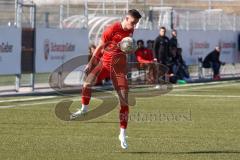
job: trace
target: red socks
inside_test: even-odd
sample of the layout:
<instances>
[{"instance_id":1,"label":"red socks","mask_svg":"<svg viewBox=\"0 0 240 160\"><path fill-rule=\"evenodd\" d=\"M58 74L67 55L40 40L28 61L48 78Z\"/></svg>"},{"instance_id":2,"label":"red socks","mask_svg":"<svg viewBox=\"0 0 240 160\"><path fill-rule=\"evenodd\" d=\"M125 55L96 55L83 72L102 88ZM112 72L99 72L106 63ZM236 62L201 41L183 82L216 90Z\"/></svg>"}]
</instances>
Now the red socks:
<instances>
[{"instance_id":1,"label":"red socks","mask_svg":"<svg viewBox=\"0 0 240 160\"><path fill-rule=\"evenodd\" d=\"M91 97L91 88L87 87L83 87L82 90L82 104L87 105L89 104Z\"/></svg>"},{"instance_id":2,"label":"red socks","mask_svg":"<svg viewBox=\"0 0 240 160\"><path fill-rule=\"evenodd\" d=\"M128 120L129 108L128 106L121 106L119 113L120 124L120 128L126 129L127 127ZM85 87L83 87L82 92L82 104L87 105L89 104L91 97L91 88Z\"/></svg>"},{"instance_id":3,"label":"red socks","mask_svg":"<svg viewBox=\"0 0 240 160\"><path fill-rule=\"evenodd\" d=\"M120 128L122 128L126 129L127 127L128 119L129 107L127 106L121 106L119 114L120 124Z\"/></svg>"}]
</instances>

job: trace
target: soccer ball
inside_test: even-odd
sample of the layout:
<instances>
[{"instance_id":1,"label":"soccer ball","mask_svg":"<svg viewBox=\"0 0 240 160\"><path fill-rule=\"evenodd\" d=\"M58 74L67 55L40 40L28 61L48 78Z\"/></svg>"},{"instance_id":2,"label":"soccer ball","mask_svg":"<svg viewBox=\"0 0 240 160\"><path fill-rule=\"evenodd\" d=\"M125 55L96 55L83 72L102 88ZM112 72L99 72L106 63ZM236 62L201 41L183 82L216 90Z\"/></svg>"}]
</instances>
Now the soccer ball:
<instances>
[{"instance_id":1,"label":"soccer ball","mask_svg":"<svg viewBox=\"0 0 240 160\"><path fill-rule=\"evenodd\" d=\"M135 50L135 46L134 41L132 37L126 37L122 39L120 43L120 50L125 53L130 54L128 53L133 53Z\"/></svg>"}]
</instances>

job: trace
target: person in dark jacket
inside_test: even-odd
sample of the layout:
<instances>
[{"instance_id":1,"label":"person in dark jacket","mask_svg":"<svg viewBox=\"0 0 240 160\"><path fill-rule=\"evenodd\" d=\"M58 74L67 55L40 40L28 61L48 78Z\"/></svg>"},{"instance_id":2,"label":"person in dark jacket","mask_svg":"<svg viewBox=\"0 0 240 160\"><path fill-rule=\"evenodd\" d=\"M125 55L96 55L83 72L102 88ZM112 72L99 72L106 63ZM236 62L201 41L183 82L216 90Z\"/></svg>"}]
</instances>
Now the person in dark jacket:
<instances>
[{"instance_id":1,"label":"person in dark jacket","mask_svg":"<svg viewBox=\"0 0 240 160\"><path fill-rule=\"evenodd\" d=\"M219 80L220 78L219 72L220 70L221 65L222 65L226 64L220 61L220 57L221 47L218 46L204 58L203 64L203 68L212 68L214 74L213 77L214 80Z\"/></svg>"},{"instance_id":2,"label":"person in dark jacket","mask_svg":"<svg viewBox=\"0 0 240 160\"><path fill-rule=\"evenodd\" d=\"M169 46L172 47L177 47L178 49L178 43L177 36L177 32L174 28L174 30L172 30L172 36L170 40L169 41Z\"/></svg>"},{"instance_id":3,"label":"person in dark jacket","mask_svg":"<svg viewBox=\"0 0 240 160\"><path fill-rule=\"evenodd\" d=\"M182 48L177 48L176 56L174 57L173 58L174 66L173 64L173 69L174 75L176 75L178 79L183 80L190 80L190 75L188 69L188 67L185 62L182 56Z\"/></svg>"},{"instance_id":4,"label":"person in dark jacket","mask_svg":"<svg viewBox=\"0 0 240 160\"><path fill-rule=\"evenodd\" d=\"M157 61L165 65L167 65L169 60L169 38L165 35L166 33L166 29L165 27L161 27L160 29L160 33L159 34L155 40L154 49L155 55L155 59L156 57Z\"/></svg>"}]
</instances>

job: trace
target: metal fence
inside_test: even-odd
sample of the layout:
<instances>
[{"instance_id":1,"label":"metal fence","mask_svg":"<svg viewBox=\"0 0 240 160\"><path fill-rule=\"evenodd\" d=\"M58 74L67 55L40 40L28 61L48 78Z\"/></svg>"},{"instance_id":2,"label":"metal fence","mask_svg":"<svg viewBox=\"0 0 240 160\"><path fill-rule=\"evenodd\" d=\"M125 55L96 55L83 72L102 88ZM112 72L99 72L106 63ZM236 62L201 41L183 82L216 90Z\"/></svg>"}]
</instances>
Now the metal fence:
<instances>
[{"instance_id":1,"label":"metal fence","mask_svg":"<svg viewBox=\"0 0 240 160\"><path fill-rule=\"evenodd\" d=\"M181 11L175 10L174 13L174 23L177 29L188 30L231 30L235 31L240 29L240 22L239 24L240 17L235 14L226 14L221 10L215 10L195 11Z\"/></svg>"},{"instance_id":2,"label":"metal fence","mask_svg":"<svg viewBox=\"0 0 240 160\"><path fill-rule=\"evenodd\" d=\"M157 29L161 26L165 26L169 29L173 27L182 30L240 30L240 16L234 13L230 14L226 14L223 10L219 9L202 10L190 9L180 9L176 7L165 7L151 6L150 4L134 3L129 3L129 1L117 1L119 0L111 1L94 1L92 0L85 4L84 3L76 4L72 4L67 0L63 1L59 1L59 3L55 5L36 5L36 17L35 22L37 27L52 27L50 28L61 27L73 28L82 27L87 27L89 20L96 16L101 17L117 17L121 18L124 13L130 8L137 8L143 13L143 17L138 26L140 28L144 28ZM28 1L22 5L22 9L17 10L18 5L12 0L8 1L4 0L0 1L0 26L15 25L19 14L21 19L21 26L27 27L31 25L32 12L30 7L25 7L34 3Z\"/></svg>"},{"instance_id":3,"label":"metal fence","mask_svg":"<svg viewBox=\"0 0 240 160\"><path fill-rule=\"evenodd\" d=\"M0 26L4 26L13 25L15 21L15 5L13 1L6 1L4 2L0 1Z\"/></svg>"}]
</instances>

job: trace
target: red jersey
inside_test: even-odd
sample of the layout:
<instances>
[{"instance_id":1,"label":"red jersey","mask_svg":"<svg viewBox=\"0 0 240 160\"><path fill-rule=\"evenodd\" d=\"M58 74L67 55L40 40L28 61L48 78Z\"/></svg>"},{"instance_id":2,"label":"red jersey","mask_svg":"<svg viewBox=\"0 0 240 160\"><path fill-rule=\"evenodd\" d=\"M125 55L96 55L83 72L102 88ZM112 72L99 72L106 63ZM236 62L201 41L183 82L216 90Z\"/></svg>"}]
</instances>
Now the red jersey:
<instances>
[{"instance_id":1,"label":"red jersey","mask_svg":"<svg viewBox=\"0 0 240 160\"><path fill-rule=\"evenodd\" d=\"M123 30L123 29L120 22L116 22L114 23L108 27L106 29L103 33L101 39L106 45L104 50L103 51L102 62L103 60L103 65L109 69L113 64L114 56L123 52L119 49L118 44L123 38L127 37L132 36L134 30ZM125 61L124 58L121 58L121 60L126 62L126 56L119 56L121 57L125 57Z\"/></svg>"},{"instance_id":2,"label":"red jersey","mask_svg":"<svg viewBox=\"0 0 240 160\"><path fill-rule=\"evenodd\" d=\"M153 57L153 53L152 50L145 48L139 48L135 53L137 60L139 63L152 63L154 59Z\"/></svg>"}]
</instances>

